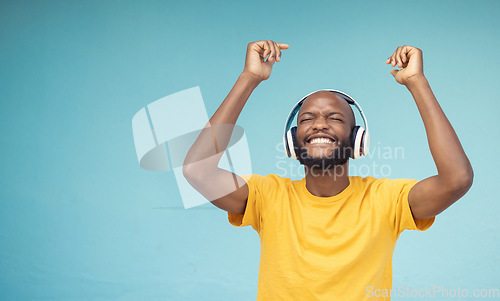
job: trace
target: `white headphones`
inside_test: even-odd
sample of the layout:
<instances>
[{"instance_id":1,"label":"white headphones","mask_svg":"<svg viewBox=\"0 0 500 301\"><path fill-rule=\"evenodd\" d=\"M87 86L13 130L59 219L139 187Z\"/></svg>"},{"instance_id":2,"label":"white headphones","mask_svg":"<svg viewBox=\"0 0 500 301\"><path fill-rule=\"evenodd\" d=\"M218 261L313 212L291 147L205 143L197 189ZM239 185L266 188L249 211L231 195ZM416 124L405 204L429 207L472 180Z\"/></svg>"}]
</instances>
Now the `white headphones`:
<instances>
[{"instance_id":1,"label":"white headphones","mask_svg":"<svg viewBox=\"0 0 500 301\"><path fill-rule=\"evenodd\" d=\"M353 150L350 158L356 159L368 153L370 140L367 121L365 116L359 104L351 97L345 93L337 90L327 89L323 89L312 92L302 98L292 109L287 119L285 126L283 140L285 151L287 156L297 160L297 156L295 152L295 146L297 145L296 136L297 126L291 127L292 122L306 98L312 94L321 91L326 91L333 92L347 101L350 105L354 105L359 111L364 123L366 130L359 126L355 126L352 131L351 138L351 146Z\"/></svg>"}]
</instances>

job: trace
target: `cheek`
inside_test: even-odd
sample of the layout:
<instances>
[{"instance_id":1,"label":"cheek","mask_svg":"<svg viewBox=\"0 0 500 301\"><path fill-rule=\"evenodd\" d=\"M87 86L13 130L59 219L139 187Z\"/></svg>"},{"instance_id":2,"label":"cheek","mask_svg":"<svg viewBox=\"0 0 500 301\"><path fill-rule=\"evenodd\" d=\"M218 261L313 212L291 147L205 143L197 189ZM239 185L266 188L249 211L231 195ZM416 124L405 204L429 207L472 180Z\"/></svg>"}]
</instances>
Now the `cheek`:
<instances>
[{"instance_id":1,"label":"cheek","mask_svg":"<svg viewBox=\"0 0 500 301\"><path fill-rule=\"evenodd\" d=\"M335 128L335 131L341 140L349 139L351 134L352 130L349 126L337 126L339 127Z\"/></svg>"},{"instance_id":2,"label":"cheek","mask_svg":"<svg viewBox=\"0 0 500 301\"><path fill-rule=\"evenodd\" d=\"M305 136L304 136L305 134L304 127L299 127L301 128L297 128L296 135L296 139L299 143L303 143L303 140Z\"/></svg>"}]
</instances>

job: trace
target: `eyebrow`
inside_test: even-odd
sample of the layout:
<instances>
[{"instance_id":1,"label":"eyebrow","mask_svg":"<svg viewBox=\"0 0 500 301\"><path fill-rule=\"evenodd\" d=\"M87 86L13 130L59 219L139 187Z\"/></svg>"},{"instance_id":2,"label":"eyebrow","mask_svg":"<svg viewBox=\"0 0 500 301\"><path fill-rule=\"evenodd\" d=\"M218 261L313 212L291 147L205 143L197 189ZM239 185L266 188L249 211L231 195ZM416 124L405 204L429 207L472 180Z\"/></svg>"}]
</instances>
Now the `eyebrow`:
<instances>
[{"instance_id":1,"label":"eyebrow","mask_svg":"<svg viewBox=\"0 0 500 301\"><path fill-rule=\"evenodd\" d=\"M326 115L328 116L335 115L337 114L342 116L343 117L345 116L342 113L338 112L331 112ZM300 114L299 117L299 119L302 115L306 114L313 115L315 114L312 112L304 112Z\"/></svg>"}]
</instances>

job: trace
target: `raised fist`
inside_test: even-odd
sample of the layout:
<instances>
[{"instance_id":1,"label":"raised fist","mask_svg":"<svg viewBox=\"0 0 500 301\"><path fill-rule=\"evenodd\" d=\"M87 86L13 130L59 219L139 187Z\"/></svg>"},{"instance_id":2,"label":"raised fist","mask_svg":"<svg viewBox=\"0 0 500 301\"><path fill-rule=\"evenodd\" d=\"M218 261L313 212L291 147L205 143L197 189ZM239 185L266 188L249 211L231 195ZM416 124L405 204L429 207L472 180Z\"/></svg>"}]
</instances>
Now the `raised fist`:
<instances>
[{"instance_id":1,"label":"raised fist","mask_svg":"<svg viewBox=\"0 0 500 301\"><path fill-rule=\"evenodd\" d=\"M289 45L282 43L277 43L271 40L265 40L248 43L244 71L250 74L260 81L267 80L270 76L272 69L273 64L280 61L282 49L288 49Z\"/></svg>"}]
</instances>

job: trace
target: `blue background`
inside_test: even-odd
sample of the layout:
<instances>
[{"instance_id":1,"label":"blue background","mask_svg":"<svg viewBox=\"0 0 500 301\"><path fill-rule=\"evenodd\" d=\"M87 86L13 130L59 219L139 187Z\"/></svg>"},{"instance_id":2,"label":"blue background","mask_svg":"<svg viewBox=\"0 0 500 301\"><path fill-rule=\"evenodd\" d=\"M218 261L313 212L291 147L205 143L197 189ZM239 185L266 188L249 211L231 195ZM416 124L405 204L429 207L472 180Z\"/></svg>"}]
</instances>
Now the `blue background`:
<instances>
[{"instance_id":1,"label":"blue background","mask_svg":"<svg viewBox=\"0 0 500 301\"><path fill-rule=\"evenodd\" d=\"M139 109L161 97L199 85L210 117L214 113L243 69L246 46L251 41L270 39L291 44L269 78L255 90L237 122L246 129L254 174L276 173L282 152L278 151L285 119L292 106L302 96L318 88L342 89L360 102L369 120L373 146L404 149L404 158L381 158L377 155L354 162L353 166L375 162L390 166L390 178L425 178L436 173L420 117L408 90L395 82L385 61L399 45L409 44L424 51L424 71L441 105L455 129L475 170L474 185L466 196L437 217L434 225L426 232L405 231L401 237L394 255L394 286L417 290L435 286L447 289L500 289L499 203L495 191L499 164L497 160L499 99L498 92L500 1L461 1L275 1L218 2L205 1L0 1L0 130L2 162L0 192L0 300L256 300L260 244L257 233L250 227L236 228L229 225L226 212L207 204L184 211L173 173L150 172L139 168L132 138L131 119ZM187 111L178 122L191 121Z\"/></svg>"}]
</instances>

